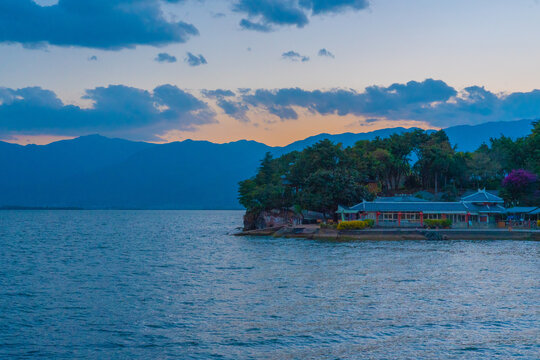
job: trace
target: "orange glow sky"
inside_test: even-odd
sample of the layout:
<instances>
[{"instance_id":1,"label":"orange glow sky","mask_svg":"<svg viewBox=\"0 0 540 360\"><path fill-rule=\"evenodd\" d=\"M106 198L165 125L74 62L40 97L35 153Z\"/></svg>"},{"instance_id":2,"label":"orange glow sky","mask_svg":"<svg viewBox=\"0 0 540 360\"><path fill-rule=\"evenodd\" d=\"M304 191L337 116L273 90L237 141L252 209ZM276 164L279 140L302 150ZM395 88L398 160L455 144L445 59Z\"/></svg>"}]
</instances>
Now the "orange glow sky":
<instances>
[{"instance_id":1,"label":"orange glow sky","mask_svg":"<svg viewBox=\"0 0 540 360\"><path fill-rule=\"evenodd\" d=\"M366 123L363 118L350 115L346 116L331 115L325 116L310 113L297 109L300 115L298 120L281 121L276 117L266 114L259 114L259 122L247 124L240 122L225 115L218 115L218 123L202 126L198 131L192 132L173 130L161 136L164 142L182 141L187 139L198 140L205 140L217 143L224 143L242 140L252 140L272 146L284 146L299 140L322 133L338 134L348 132L359 133L368 132L384 128L399 127L417 127L427 129L434 129L436 128L424 122L412 121L386 121L382 120L372 123ZM42 145L61 140L71 139L74 137L47 135L17 135L4 141L24 145L31 144Z\"/></svg>"},{"instance_id":2,"label":"orange glow sky","mask_svg":"<svg viewBox=\"0 0 540 360\"><path fill-rule=\"evenodd\" d=\"M1 90L15 91L34 86L52 92L65 105L76 105L86 109L93 105L86 92L97 88L120 85L151 93L157 86L169 84L196 96L216 112L216 124L194 125L196 131L181 131L181 124L170 124L166 133L145 132L134 136L131 128L114 132L106 127L79 126L42 126L39 116L7 119L11 125L0 129L0 140L22 144L44 144L93 132L131 139L154 139L157 134L164 142L191 139L222 143L246 139L278 147L321 133L367 132L388 127L406 127L435 128L433 123L445 127L470 122L479 113L493 111L493 115L475 123L540 117L539 96L534 92L540 85L538 33L540 34L540 0L482 0L426 1L370 0L368 7L360 9L347 8L317 16L308 13L309 23L296 25L273 24L273 31L263 32L241 29L241 21L249 15L235 10L236 1L207 0L203 1L156 2L166 21L185 21L195 26L200 34L185 42L145 43L142 36L139 43L117 48L85 45L79 42L87 33L86 28L76 36L68 36L74 43L56 44L45 38L43 48L16 38L0 41L0 107L4 106ZM378 120L369 124L359 116L317 115L297 107L298 120L282 120L253 106L248 113L251 123L244 123L223 114L214 101L201 95L202 89L269 89L297 88L307 90L353 89L360 93L370 86L387 86L426 79L442 80L457 91L473 86L486 89L494 95L528 92L526 101L486 110L480 100L478 107L471 106L471 114L458 112L443 124L434 116L432 122ZM190 66L185 60L187 52L204 55L208 62L200 66ZM171 63L156 62L156 56L164 51L179 60ZM309 58L309 61L292 61L282 55L292 51ZM62 4L55 0L34 0L38 5L47 6ZM323 48L331 51L332 57L318 55ZM500 109L519 109L514 113L496 113ZM29 22L28 27L36 26L40 21ZM36 118L39 125L31 126Z\"/></svg>"}]
</instances>

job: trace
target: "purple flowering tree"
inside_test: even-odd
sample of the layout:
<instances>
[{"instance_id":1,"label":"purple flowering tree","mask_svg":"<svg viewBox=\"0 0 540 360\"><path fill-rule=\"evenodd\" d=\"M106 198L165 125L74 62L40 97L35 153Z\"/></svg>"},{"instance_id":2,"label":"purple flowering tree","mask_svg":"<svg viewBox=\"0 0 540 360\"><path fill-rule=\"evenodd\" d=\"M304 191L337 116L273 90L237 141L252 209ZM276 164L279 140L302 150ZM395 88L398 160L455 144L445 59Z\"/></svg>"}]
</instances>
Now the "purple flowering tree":
<instances>
[{"instance_id":1,"label":"purple flowering tree","mask_svg":"<svg viewBox=\"0 0 540 360\"><path fill-rule=\"evenodd\" d=\"M524 169L518 169L516 170L512 170L504 179L502 184L503 186L503 195L508 203L514 205L522 205L536 201L535 196L538 192L539 179L537 175Z\"/></svg>"}]
</instances>

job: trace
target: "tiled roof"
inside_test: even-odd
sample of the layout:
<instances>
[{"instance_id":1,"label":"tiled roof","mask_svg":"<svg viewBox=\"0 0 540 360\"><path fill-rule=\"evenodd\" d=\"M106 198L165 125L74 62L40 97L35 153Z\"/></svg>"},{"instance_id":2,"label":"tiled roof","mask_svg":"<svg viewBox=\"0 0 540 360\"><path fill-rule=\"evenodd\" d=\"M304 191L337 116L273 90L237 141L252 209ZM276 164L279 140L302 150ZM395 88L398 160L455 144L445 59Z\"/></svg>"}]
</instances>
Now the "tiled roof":
<instances>
[{"instance_id":1,"label":"tiled roof","mask_svg":"<svg viewBox=\"0 0 540 360\"><path fill-rule=\"evenodd\" d=\"M422 199L415 197L411 195L405 195L407 196L403 196L383 197L378 197L373 201L376 202L427 202L427 200Z\"/></svg>"},{"instance_id":2,"label":"tiled roof","mask_svg":"<svg viewBox=\"0 0 540 360\"><path fill-rule=\"evenodd\" d=\"M417 201L406 202L404 201L375 201L373 202L363 202L349 208L349 207L338 206L338 213L373 212L422 212L427 214L431 213L464 214L470 213L474 214L485 213L496 213L501 214L507 211L502 205L477 205L473 203L463 202L439 202Z\"/></svg>"},{"instance_id":3,"label":"tiled roof","mask_svg":"<svg viewBox=\"0 0 540 360\"><path fill-rule=\"evenodd\" d=\"M504 201L503 199L491 193L486 191L485 189L481 190L479 189L476 193L463 197L461 200L465 202L473 202L481 203L485 202L498 203L503 203Z\"/></svg>"},{"instance_id":4,"label":"tiled roof","mask_svg":"<svg viewBox=\"0 0 540 360\"><path fill-rule=\"evenodd\" d=\"M498 205L477 205L469 203L463 203L469 210L470 212L485 213L506 213L506 209L502 206Z\"/></svg>"},{"instance_id":5,"label":"tiled roof","mask_svg":"<svg viewBox=\"0 0 540 360\"><path fill-rule=\"evenodd\" d=\"M463 203L457 202L364 202L350 208L357 211L376 212L413 212L436 213L444 212L449 213L461 213L465 214L469 211Z\"/></svg>"},{"instance_id":6,"label":"tiled roof","mask_svg":"<svg viewBox=\"0 0 540 360\"><path fill-rule=\"evenodd\" d=\"M338 208L337 213L351 213L353 214L359 212L356 210L352 210L354 209L345 206L339 205L338 204Z\"/></svg>"},{"instance_id":7,"label":"tiled roof","mask_svg":"<svg viewBox=\"0 0 540 360\"><path fill-rule=\"evenodd\" d=\"M537 207L512 207L514 208L509 208L505 211L507 211L507 213L514 214L520 213L522 214L529 213L537 209Z\"/></svg>"}]
</instances>

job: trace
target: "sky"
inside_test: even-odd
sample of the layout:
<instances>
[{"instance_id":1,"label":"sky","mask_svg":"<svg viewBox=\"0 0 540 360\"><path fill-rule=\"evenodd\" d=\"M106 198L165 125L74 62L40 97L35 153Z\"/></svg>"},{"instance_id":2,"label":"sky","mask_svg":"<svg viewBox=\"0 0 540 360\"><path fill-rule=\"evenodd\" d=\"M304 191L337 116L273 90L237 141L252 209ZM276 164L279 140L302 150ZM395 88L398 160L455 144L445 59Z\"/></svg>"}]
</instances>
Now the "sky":
<instances>
[{"instance_id":1,"label":"sky","mask_svg":"<svg viewBox=\"0 0 540 360\"><path fill-rule=\"evenodd\" d=\"M410 0L92 0L0 0L0 140L24 144L41 143L95 133L135 140L163 142L193 139L223 143L242 139L255 140L271 145L282 145L320 133L365 132L387 127L443 128L455 125L540 118L540 2L536 0Z\"/></svg>"}]
</instances>

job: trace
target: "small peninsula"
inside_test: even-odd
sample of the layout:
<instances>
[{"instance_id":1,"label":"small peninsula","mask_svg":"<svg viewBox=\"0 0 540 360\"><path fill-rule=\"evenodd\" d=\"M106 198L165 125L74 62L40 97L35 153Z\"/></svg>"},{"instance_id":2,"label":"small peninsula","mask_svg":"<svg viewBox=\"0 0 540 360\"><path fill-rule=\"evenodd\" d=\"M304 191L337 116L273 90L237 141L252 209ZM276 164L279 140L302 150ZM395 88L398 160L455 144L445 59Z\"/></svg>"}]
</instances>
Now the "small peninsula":
<instances>
[{"instance_id":1,"label":"small peninsula","mask_svg":"<svg viewBox=\"0 0 540 360\"><path fill-rule=\"evenodd\" d=\"M348 148L325 139L301 151L295 151L274 159L268 152L262 161L257 175L240 183L239 200L246 209L243 234L331 238L432 239L538 239L540 219L540 123L536 121L530 135L514 140L504 136L493 138L473 152L463 152L451 145L445 131L429 132L421 130L358 142Z\"/></svg>"}]
</instances>

